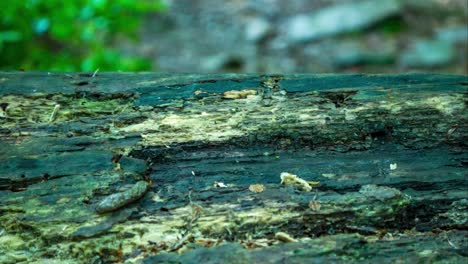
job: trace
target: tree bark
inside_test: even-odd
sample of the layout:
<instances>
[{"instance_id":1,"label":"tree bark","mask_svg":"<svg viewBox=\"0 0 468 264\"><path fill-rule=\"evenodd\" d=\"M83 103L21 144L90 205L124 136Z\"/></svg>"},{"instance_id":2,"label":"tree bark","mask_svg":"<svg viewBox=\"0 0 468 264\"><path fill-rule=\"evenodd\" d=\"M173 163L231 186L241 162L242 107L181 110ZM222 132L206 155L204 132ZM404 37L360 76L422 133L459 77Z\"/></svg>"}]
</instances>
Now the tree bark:
<instances>
[{"instance_id":1,"label":"tree bark","mask_svg":"<svg viewBox=\"0 0 468 264\"><path fill-rule=\"evenodd\" d=\"M309 261L394 261L410 259L429 261L441 259L456 262L466 261L467 211L467 104L468 78L464 76L421 74L393 75L217 75L142 73L114 73L88 74L0 72L0 262L11 263L23 260L57 259L90 263L128 261L145 263L227 261L242 263L276 263L286 258L291 264Z\"/></svg>"}]
</instances>

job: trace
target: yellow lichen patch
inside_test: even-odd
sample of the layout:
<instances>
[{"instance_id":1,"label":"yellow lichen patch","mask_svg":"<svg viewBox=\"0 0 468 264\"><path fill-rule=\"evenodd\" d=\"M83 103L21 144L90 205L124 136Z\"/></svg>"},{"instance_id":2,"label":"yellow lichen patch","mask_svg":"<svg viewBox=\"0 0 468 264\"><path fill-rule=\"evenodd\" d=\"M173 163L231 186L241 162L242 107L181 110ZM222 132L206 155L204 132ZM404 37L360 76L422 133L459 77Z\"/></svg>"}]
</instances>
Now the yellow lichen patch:
<instances>
[{"instance_id":1,"label":"yellow lichen patch","mask_svg":"<svg viewBox=\"0 0 468 264\"><path fill-rule=\"evenodd\" d=\"M115 114L125 111L130 111L127 104L131 100L127 98L108 99L108 100L103 99L77 98L67 95L58 95L48 96L44 94L34 94L26 96L9 95L3 96L1 101L2 105L0 113L1 121L3 127L7 127L16 126L16 122L37 123L57 123L77 120L83 117L87 117L100 115Z\"/></svg>"},{"instance_id":2,"label":"yellow lichen patch","mask_svg":"<svg viewBox=\"0 0 468 264\"><path fill-rule=\"evenodd\" d=\"M208 96L194 100L190 100L190 103L177 105L177 111L173 106L165 108L156 108L145 121L111 128L113 134L124 135L129 132L140 133L143 139L139 144L146 146L162 146L193 141L204 142L222 142L249 135L262 133L269 130L282 131L306 131L312 128L316 129L317 134L314 138L327 140L331 137L341 135L339 126L344 126L348 123L358 123L366 119L372 118L374 111L369 109L382 109L384 114L403 115L407 115L407 108L415 110L426 106L426 99L415 96L410 97L405 93L380 102L364 101L337 108L333 103L327 104L322 102L318 95L310 95L282 100L283 97L274 96L264 105L262 97L255 90L246 89L239 91L228 91L220 96ZM455 96L436 97L443 101L456 103L452 110L445 110L446 114L460 112L462 100ZM356 128L356 138L341 142L345 144L370 144L367 139L359 137L359 132ZM61 117L66 116L67 110L60 109L57 122L59 122ZM436 102L430 102L432 109L438 109ZM53 108L52 104L47 111L47 119ZM439 108L445 107L446 103L439 103ZM407 96L408 100L395 99ZM223 99L240 99L238 100L221 100Z\"/></svg>"},{"instance_id":3,"label":"yellow lichen patch","mask_svg":"<svg viewBox=\"0 0 468 264\"><path fill-rule=\"evenodd\" d=\"M238 123L244 119L241 113L226 118L224 113L213 114L211 118L207 118L208 113L205 114L200 113L196 114L190 114L180 115L170 114L158 121L152 121L148 120L142 124L138 124L123 128L117 131L125 131L142 132L143 144L166 145L173 143L179 143L191 141L221 141L244 135L246 132L238 128ZM223 122L215 120L217 119L224 119ZM179 136L174 137L175 133Z\"/></svg>"},{"instance_id":4,"label":"yellow lichen patch","mask_svg":"<svg viewBox=\"0 0 468 264\"><path fill-rule=\"evenodd\" d=\"M231 204L225 204L217 206L212 206L205 208L208 212L197 220L196 230L202 233L217 234L224 234L227 232L234 232L244 227L251 226L273 225L276 223L281 223L285 221L285 219L291 219L300 216L300 213L287 210L285 206L290 204L283 203L266 202L262 208L257 208L250 210L239 211L233 210L226 214L225 208L228 207L233 209L238 208L239 205ZM289 205L293 208L298 205L296 203L292 203ZM224 212L221 214L216 212Z\"/></svg>"},{"instance_id":5,"label":"yellow lichen patch","mask_svg":"<svg viewBox=\"0 0 468 264\"><path fill-rule=\"evenodd\" d=\"M144 145L169 145L173 143L182 143L192 141L224 141L265 130L266 126L271 127L281 126L277 121L292 120L297 119L297 115L292 113L297 110L297 106L300 102L281 101L273 98L271 104L265 105L261 103L262 99L254 90L245 90L241 91L230 91L225 94L233 98L247 96L241 100L221 100L215 97L192 102L180 112L162 110L155 113L148 119L140 123L112 129L114 134L123 134L129 132L141 133L143 139L140 143ZM326 119L330 119L329 115L321 114L323 111L316 106L310 106L302 113L304 119L300 121L299 126L322 125L327 123ZM205 104L206 99L209 103Z\"/></svg>"},{"instance_id":6,"label":"yellow lichen patch","mask_svg":"<svg viewBox=\"0 0 468 264\"><path fill-rule=\"evenodd\" d=\"M145 132L159 129L159 125L157 121L153 119L148 119L141 123L130 125L117 130L117 131L126 132L124 133L141 132Z\"/></svg>"},{"instance_id":7,"label":"yellow lichen patch","mask_svg":"<svg viewBox=\"0 0 468 264\"><path fill-rule=\"evenodd\" d=\"M300 178L296 175L287 172L284 172L280 174L281 179L281 184L286 185L294 186L296 188L306 191L310 191L313 189L312 188L308 182Z\"/></svg>"},{"instance_id":8,"label":"yellow lichen patch","mask_svg":"<svg viewBox=\"0 0 468 264\"><path fill-rule=\"evenodd\" d=\"M443 95L441 96L436 96L428 98L424 101L424 103L435 108L441 112L447 115L454 114L452 113L463 111L465 107L465 103L464 103L462 95Z\"/></svg>"},{"instance_id":9,"label":"yellow lichen patch","mask_svg":"<svg viewBox=\"0 0 468 264\"><path fill-rule=\"evenodd\" d=\"M265 186L262 184L253 184L249 186L249 190L252 192L259 193L264 191L265 190Z\"/></svg>"},{"instance_id":10,"label":"yellow lichen patch","mask_svg":"<svg viewBox=\"0 0 468 264\"><path fill-rule=\"evenodd\" d=\"M14 235L4 234L0 236L0 251L5 250L15 250L25 247L25 242L21 237Z\"/></svg>"},{"instance_id":11,"label":"yellow lichen patch","mask_svg":"<svg viewBox=\"0 0 468 264\"><path fill-rule=\"evenodd\" d=\"M122 232L138 233L139 235L132 238L128 240L128 242L137 245L146 245L148 241L157 242L161 242L163 241L168 244L172 244L176 242L179 238L180 234L179 230L183 227L184 222L175 221L171 219L164 217L160 217L149 222L148 223L149 219L144 219L146 220L140 223L136 222L127 223L124 225L118 225L116 229Z\"/></svg>"},{"instance_id":12,"label":"yellow lichen patch","mask_svg":"<svg viewBox=\"0 0 468 264\"><path fill-rule=\"evenodd\" d=\"M254 90L230 90L232 91L227 91L223 93L223 98L228 99L243 99L247 97L249 95L256 95L258 91Z\"/></svg>"}]
</instances>

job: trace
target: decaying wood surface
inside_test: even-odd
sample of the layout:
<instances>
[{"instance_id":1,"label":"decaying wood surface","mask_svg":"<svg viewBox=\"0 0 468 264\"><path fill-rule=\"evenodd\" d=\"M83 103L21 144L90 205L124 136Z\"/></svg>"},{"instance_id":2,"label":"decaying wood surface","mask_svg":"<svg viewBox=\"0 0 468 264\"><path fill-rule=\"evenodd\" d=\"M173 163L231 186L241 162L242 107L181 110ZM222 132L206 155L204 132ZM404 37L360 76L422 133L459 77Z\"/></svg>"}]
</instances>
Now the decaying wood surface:
<instances>
[{"instance_id":1,"label":"decaying wood surface","mask_svg":"<svg viewBox=\"0 0 468 264\"><path fill-rule=\"evenodd\" d=\"M168 263L250 263L304 263L313 261L352 262L417 262L466 263L468 250L467 111L468 77L461 76L413 74L403 75L205 75L138 73L118 73L86 74L1 72L0 77L0 263L37 262L60 260L64 263L106 263L119 262Z\"/></svg>"}]
</instances>

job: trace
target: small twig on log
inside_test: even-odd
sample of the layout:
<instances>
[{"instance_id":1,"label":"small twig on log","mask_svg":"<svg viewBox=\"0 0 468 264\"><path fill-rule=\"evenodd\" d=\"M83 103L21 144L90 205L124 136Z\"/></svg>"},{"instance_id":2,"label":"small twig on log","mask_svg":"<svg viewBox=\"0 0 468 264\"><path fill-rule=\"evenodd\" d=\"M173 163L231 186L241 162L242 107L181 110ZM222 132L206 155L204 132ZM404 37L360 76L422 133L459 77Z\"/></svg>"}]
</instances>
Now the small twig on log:
<instances>
[{"instance_id":1,"label":"small twig on log","mask_svg":"<svg viewBox=\"0 0 468 264\"><path fill-rule=\"evenodd\" d=\"M95 77L99 70L99 69L100 68L96 69L91 77Z\"/></svg>"},{"instance_id":2,"label":"small twig on log","mask_svg":"<svg viewBox=\"0 0 468 264\"><path fill-rule=\"evenodd\" d=\"M60 104L56 104L52 112L48 122L51 123L55 120L58 112L60 108Z\"/></svg>"},{"instance_id":3,"label":"small twig on log","mask_svg":"<svg viewBox=\"0 0 468 264\"><path fill-rule=\"evenodd\" d=\"M190 240L193 239L193 235L189 233L189 234L186 235L180 239L180 240L173 244L173 245L170 250L171 251L175 251L181 248L185 242Z\"/></svg>"}]
</instances>

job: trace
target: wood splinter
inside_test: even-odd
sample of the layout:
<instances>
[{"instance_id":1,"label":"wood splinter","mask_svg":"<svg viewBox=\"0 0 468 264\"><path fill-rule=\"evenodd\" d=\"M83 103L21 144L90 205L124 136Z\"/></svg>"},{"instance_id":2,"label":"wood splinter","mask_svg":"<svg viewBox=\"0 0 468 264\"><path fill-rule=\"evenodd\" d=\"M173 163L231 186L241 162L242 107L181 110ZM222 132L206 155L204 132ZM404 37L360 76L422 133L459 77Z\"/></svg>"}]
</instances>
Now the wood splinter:
<instances>
[{"instance_id":1,"label":"wood splinter","mask_svg":"<svg viewBox=\"0 0 468 264\"><path fill-rule=\"evenodd\" d=\"M61 105L60 104L56 104L51 114L48 122L51 123L56 119L58 111L59 111Z\"/></svg>"}]
</instances>

